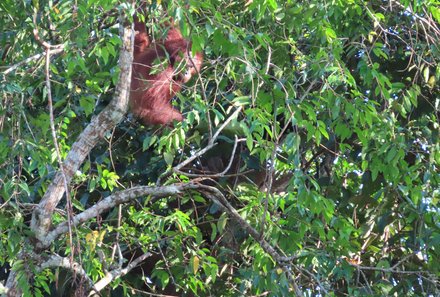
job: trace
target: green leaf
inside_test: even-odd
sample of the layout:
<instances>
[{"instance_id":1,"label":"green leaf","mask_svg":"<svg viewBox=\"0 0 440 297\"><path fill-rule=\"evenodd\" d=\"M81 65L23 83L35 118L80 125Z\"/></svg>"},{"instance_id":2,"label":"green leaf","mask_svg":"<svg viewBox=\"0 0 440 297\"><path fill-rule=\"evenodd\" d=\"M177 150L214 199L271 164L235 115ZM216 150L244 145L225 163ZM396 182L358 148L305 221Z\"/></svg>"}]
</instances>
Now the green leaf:
<instances>
[{"instance_id":1,"label":"green leaf","mask_svg":"<svg viewBox=\"0 0 440 297\"><path fill-rule=\"evenodd\" d=\"M430 11L431 13L438 23L440 23L440 8L436 6L434 5L436 4L434 4L430 6Z\"/></svg>"},{"instance_id":2,"label":"green leaf","mask_svg":"<svg viewBox=\"0 0 440 297\"><path fill-rule=\"evenodd\" d=\"M167 164L171 166L173 163L174 158L174 154L166 152L165 152L163 156L164 156L164 159Z\"/></svg>"},{"instance_id":3,"label":"green leaf","mask_svg":"<svg viewBox=\"0 0 440 297\"><path fill-rule=\"evenodd\" d=\"M423 70L423 74L424 80L427 84L429 80L429 78L430 70L428 65L425 65Z\"/></svg>"},{"instance_id":4,"label":"green leaf","mask_svg":"<svg viewBox=\"0 0 440 297\"><path fill-rule=\"evenodd\" d=\"M327 41L330 43L332 43L334 39L338 38L337 37L336 32L332 29L327 27L326 29L325 27L325 34L327 38Z\"/></svg>"},{"instance_id":5,"label":"green leaf","mask_svg":"<svg viewBox=\"0 0 440 297\"><path fill-rule=\"evenodd\" d=\"M269 4L272 9L272 10L276 10L278 7L278 6L275 0L267 0Z\"/></svg>"},{"instance_id":6,"label":"green leaf","mask_svg":"<svg viewBox=\"0 0 440 297\"><path fill-rule=\"evenodd\" d=\"M91 96L81 96L80 99L80 106L84 109L86 116L88 116L93 113L95 106L95 99Z\"/></svg>"},{"instance_id":7,"label":"green leaf","mask_svg":"<svg viewBox=\"0 0 440 297\"><path fill-rule=\"evenodd\" d=\"M27 184L25 183L20 183L18 184L21 189L26 192L27 195L30 196L30 190Z\"/></svg>"}]
</instances>

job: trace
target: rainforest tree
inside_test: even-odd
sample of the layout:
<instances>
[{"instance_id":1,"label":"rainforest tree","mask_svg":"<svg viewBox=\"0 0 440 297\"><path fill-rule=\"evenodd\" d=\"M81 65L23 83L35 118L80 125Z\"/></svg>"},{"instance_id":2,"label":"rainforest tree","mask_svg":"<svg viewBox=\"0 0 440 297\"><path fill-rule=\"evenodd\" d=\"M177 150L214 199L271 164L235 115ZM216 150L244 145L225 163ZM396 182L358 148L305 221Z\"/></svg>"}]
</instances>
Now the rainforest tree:
<instances>
[{"instance_id":1,"label":"rainforest tree","mask_svg":"<svg viewBox=\"0 0 440 297\"><path fill-rule=\"evenodd\" d=\"M173 100L173 106L182 112L184 120L167 127L142 124L128 110L134 32L132 22L139 3L110 0L21 1L3 0L0 4L0 293L12 296L145 296L163 294L175 296L438 296L440 292L440 231L439 227L440 171L440 24L440 8L437 0L414 1L270 0L229 1L217 0L185 1L145 1L147 13L138 17L145 20L152 42L162 40L173 23L191 43L191 52L204 52L203 67Z\"/></svg>"}]
</instances>

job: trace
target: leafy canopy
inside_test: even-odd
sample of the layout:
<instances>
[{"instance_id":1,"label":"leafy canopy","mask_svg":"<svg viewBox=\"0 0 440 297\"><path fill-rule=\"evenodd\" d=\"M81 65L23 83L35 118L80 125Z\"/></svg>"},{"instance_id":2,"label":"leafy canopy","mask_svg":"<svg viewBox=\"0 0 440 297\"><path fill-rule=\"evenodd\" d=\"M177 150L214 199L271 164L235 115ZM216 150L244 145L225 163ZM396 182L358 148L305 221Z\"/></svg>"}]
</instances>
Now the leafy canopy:
<instances>
[{"instance_id":1,"label":"leafy canopy","mask_svg":"<svg viewBox=\"0 0 440 297\"><path fill-rule=\"evenodd\" d=\"M197 190L158 199L142 197L103 213L71 230L72 236L59 236L42 255L55 253L80 263L90 281L97 282L114 267L124 267L135 257L150 252L141 266L112 282L107 296L141 296L142 292L188 296L293 296L291 273L303 296L439 296L440 241L438 204L440 197L440 86L440 10L437 1L318 1L287 1L265 0L233 1L203 0L148 4L147 28L157 39L164 35L171 17L192 43L192 51L204 51L205 61L202 71L178 96L175 105L184 112L185 120L171 128L144 127L130 115L105 137L75 173L69 191L73 206L67 209L65 199L53 216L53 225L66 221L66 211L78 214L115 192L138 185L190 183L209 176L205 183L219 189L242 218L284 258L284 263L268 254L259 241L222 208ZM64 44L64 52L51 56L50 69L55 129L60 155L64 159L81 131L111 100L119 77L118 54L121 43L118 33L118 14L126 8L125 2L106 0L90 1L23 1L3 0L0 4L0 95L0 266L18 271L18 284L25 295L39 296L72 292L70 268L43 269L35 256L23 262L22 253L28 248L30 215L53 179L59 164L50 125L43 47L34 39L33 27L38 26L40 37L51 44ZM215 146L179 170L171 170L206 147L221 126ZM74 281L76 289L84 284L79 275Z\"/></svg>"}]
</instances>

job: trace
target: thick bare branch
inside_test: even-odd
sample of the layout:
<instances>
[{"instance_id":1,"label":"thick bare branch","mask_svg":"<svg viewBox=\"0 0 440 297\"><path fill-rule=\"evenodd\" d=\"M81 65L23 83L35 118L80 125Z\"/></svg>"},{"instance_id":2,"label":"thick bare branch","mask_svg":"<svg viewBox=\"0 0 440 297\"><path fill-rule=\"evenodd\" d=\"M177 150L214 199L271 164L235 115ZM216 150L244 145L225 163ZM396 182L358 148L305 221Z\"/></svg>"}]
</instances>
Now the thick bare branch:
<instances>
[{"instance_id":1,"label":"thick bare branch","mask_svg":"<svg viewBox=\"0 0 440 297\"><path fill-rule=\"evenodd\" d=\"M176 195L182 193L186 190L199 188L201 185L190 183L178 184L160 187L155 187L139 186L115 193L112 195L107 197L88 209L72 218L72 226L76 226L91 219L104 212L118 205L129 202L139 197L146 196L150 196L153 198L158 198ZM58 236L67 232L68 230L68 226L67 222L63 222L56 227L55 229L48 233L46 237L41 240L37 245L40 248L48 247Z\"/></svg>"},{"instance_id":2,"label":"thick bare branch","mask_svg":"<svg viewBox=\"0 0 440 297\"><path fill-rule=\"evenodd\" d=\"M64 182L70 183L74 174L95 145L103 138L106 132L113 128L116 124L120 122L127 111L130 86L133 44L133 31L130 25L121 28L122 44L120 54L120 67L121 71L114 97L110 104L97 116L93 118L91 122L81 134L73 145L66 159L63 163L64 172L66 179L64 181L63 174L60 170L48 188L39 205L34 211L31 223L31 228L35 234L37 239L44 240L51 225L51 217L55 208L63 196L65 192Z\"/></svg>"},{"instance_id":3,"label":"thick bare branch","mask_svg":"<svg viewBox=\"0 0 440 297\"><path fill-rule=\"evenodd\" d=\"M31 229L38 240L44 239L50 227L52 215L57 205L61 199L65 191L65 185L70 182L74 174L91 150L104 136L105 132L109 130L121 121L128 107L128 99L130 87L131 73L131 66L133 58L133 43L134 37L132 25L126 23L124 18L121 13L120 21L121 27L120 31L122 39L122 44L120 52L120 64L121 72L113 100L88 126L81 134L73 146L62 166L64 170L60 170L57 174L40 202L33 212L31 223ZM22 292L18 285L17 278L17 271L11 271L6 282L6 290L8 296L21 296ZM39 42L46 49L47 59L54 53L52 49L57 52L63 49L63 45L53 46L41 40L38 35L38 31L34 31ZM21 250L16 258L23 260L30 252L32 255L34 246L28 242L28 248L32 252Z\"/></svg>"},{"instance_id":4,"label":"thick bare branch","mask_svg":"<svg viewBox=\"0 0 440 297\"><path fill-rule=\"evenodd\" d=\"M291 258L283 256L260 235L250 224L246 222L232 205L227 200L219 190L213 187L194 183L185 183L159 187L149 187L143 186L135 187L119 192L107 197L92 207L72 218L72 225L76 226L120 204L126 203L138 197L145 196L150 196L153 198L158 198L180 194L187 190L199 190L203 195L219 205L221 209L225 212L241 226L254 240L258 242L264 251L270 255L289 277L297 296L302 296L301 291L295 281L293 276L292 269L288 264ZM58 225L53 231L49 232L45 240L40 242L41 247L45 247L58 237L68 231L68 224L65 222ZM96 292L100 290L117 277L121 276L124 269L116 269L113 273L107 274L105 278L101 280L103 287L95 285Z\"/></svg>"},{"instance_id":5,"label":"thick bare branch","mask_svg":"<svg viewBox=\"0 0 440 297\"><path fill-rule=\"evenodd\" d=\"M87 274L80 264L76 262L71 262L71 259L67 257L62 257L56 254L53 254L44 262L39 266L39 270L43 270L47 268L60 267L70 270L74 273L77 274L81 275L85 280L87 280L89 286L91 287L93 286L93 282L87 275Z\"/></svg>"}]
</instances>

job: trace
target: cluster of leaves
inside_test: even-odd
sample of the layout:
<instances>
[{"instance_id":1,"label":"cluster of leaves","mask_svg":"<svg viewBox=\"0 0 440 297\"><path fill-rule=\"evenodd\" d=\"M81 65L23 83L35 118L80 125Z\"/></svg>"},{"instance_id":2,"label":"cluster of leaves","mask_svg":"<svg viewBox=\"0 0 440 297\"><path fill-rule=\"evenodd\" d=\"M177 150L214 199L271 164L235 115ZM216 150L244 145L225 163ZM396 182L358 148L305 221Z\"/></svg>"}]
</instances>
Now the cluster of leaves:
<instances>
[{"instance_id":1,"label":"cluster of leaves","mask_svg":"<svg viewBox=\"0 0 440 297\"><path fill-rule=\"evenodd\" d=\"M186 119L172 129L142 126L130 117L106 135L106 142L95 148L76 175L70 189L75 212L80 212L113 192L134 185L154 185L160 177L164 184L191 182L191 174L221 173L232 157L234 161L228 175L211 182L226 195L242 217L270 244L290 259L288 265L304 295L365 296L399 295L422 296L439 294L440 233L438 229L440 189L440 87L440 10L435 0L417 1L280 1L270 0L232 1L205 0L201 1L170 1L165 8L152 0L148 21L154 34L161 15L171 16L191 42L194 51L203 50L206 61L200 75L177 97ZM194 191L183 196L151 200L146 197L102 215L75 230L72 243L67 235L53 243L51 249L58 254L76 257L92 281L100 280L107 270L142 253L153 254L139 268L112 283L113 294L136 295L143 291L184 295L225 296L264 294L271 296L292 296L291 280L261 246L213 203ZM65 157L76 137L110 100L119 72L117 68L119 40L117 26L120 3L110 0L43 3L6 0L0 3L1 71L43 51L32 38L34 24L28 16L37 13L39 33L47 42L65 44L65 51L52 59L50 68L55 112L55 123L61 155ZM44 61L42 56L22 65L10 73L1 75L0 139L0 264L8 270L10 265L21 272L20 284L24 292L37 296L70 289L69 284L57 289L56 283L69 283L70 273L36 269L14 260L29 236L28 227L33 204L38 203L58 167L49 119L44 81ZM237 108L244 108L221 133L216 147L182 170L190 174L164 174L172 166L190 157L206 146L211 136ZM59 211L53 221L65 221L65 212ZM25 278L30 269L38 275L36 279Z\"/></svg>"}]
</instances>

